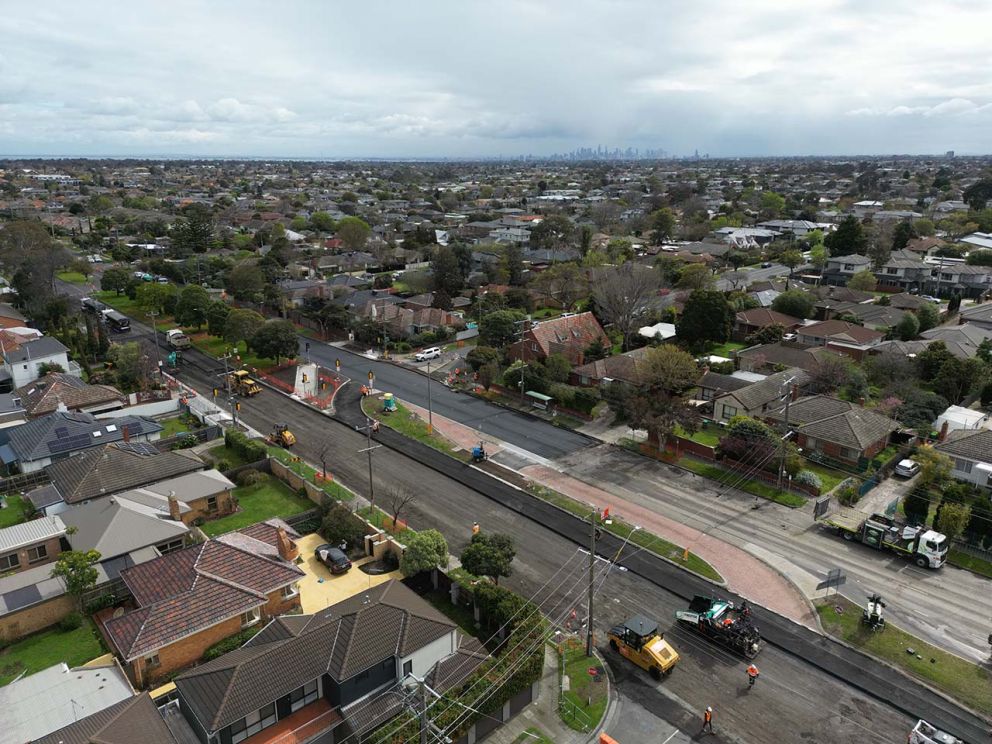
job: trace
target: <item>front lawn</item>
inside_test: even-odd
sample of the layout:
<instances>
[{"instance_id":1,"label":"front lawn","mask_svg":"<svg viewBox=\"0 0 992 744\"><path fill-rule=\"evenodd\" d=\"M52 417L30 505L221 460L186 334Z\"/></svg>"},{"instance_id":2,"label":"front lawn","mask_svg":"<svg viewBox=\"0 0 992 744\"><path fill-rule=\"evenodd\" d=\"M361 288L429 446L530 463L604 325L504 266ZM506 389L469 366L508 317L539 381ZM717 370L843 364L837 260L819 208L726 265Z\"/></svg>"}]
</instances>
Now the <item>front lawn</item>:
<instances>
[{"instance_id":1,"label":"front lawn","mask_svg":"<svg viewBox=\"0 0 992 744\"><path fill-rule=\"evenodd\" d=\"M740 483L741 474L734 471L727 470L715 464L704 462L691 457L683 457L678 461L678 465L699 475L709 478L722 484L721 489L729 484L734 484L734 488L775 502L793 508L805 506L807 501L804 496L788 491L779 491L773 486L762 481L754 479L747 479Z\"/></svg>"},{"instance_id":2,"label":"front lawn","mask_svg":"<svg viewBox=\"0 0 992 744\"><path fill-rule=\"evenodd\" d=\"M160 437L167 438L190 431L190 427L185 423L181 417L173 417L158 421L164 427Z\"/></svg>"},{"instance_id":3,"label":"front lawn","mask_svg":"<svg viewBox=\"0 0 992 744\"><path fill-rule=\"evenodd\" d=\"M95 628L90 621L86 620L78 629L66 632L57 627L26 637L8 646L0 652L0 686L7 685L21 673L32 674L64 661L71 668L85 663L105 652L100 641Z\"/></svg>"},{"instance_id":4,"label":"front lawn","mask_svg":"<svg viewBox=\"0 0 992 744\"><path fill-rule=\"evenodd\" d=\"M872 632L861 624L862 609L841 596L833 596L828 599L817 601L817 609L825 630L871 655L875 656L932 685L952 697L986 715L992 714L992 674L989 670L933 646L889 624L881 631ZM913 649L915 653L911 654L906 649Z\"/></svg>"},{"instance_id":5,"label":"front lawn","mask_svg":"<svg viewBox=\"0 0 992 744\"><path fill-rule=\"evenodd\" d=\"M992 562L952 547L949 552L948 558L948 562L952 565L968 570L980 575L992 578Z\"/></svg>"},{"instance_id":6,"label":"front lawn","mask_svg":"<svg viewBox=\"0 0 992 744\"><path fill-rule=\"evenodd\" d=\"M69 283L78 284L83 284L88 281L87 277L82 273L77 271L63 271L57 273L57 277L61 280Z\"/></svg>"},{"instance_id":7,"label":"front lawn","mask_svg":"<svg viewBox=\"0 0 992 744\"><path fill-rule=\"evenodd\" d=\"M803 465L802 469L810 470L818 475L822 482L821 494L826 494L838 485L850 475L807 460Z\"/></svg>"},{"instance_id":8,"label":"front lawn","mask_svg":"<svg viewBox=\"0 0 992 744\"><path fill-rule=\"evenodd\" d=\"M745 344L737 342L729 341L722 344L712 346L708 352L709 355L714 355L732 359L732 352L738 351L745 348Z\"/></svg>"},{"instance_id":9,"label":"front lawn","mask_svg":"<svg viewBox=\"0 0 992 744\"><path fill-rule=\"evenodd\" d=\"M211 537L238 529L274 517L287 517L312 509L315 505L308 499L300 496L281 481L271 476L265 476L263 481L254 485L237 487L233 492L240 506L240 510L220 519L205 522L201 528L205 534Z\"/></svg>"},{"instance_id":10,"label":"front lawn","mask_svg":"<svg viewBox=\"0 0 992 744\"><path fill-rule=\"evenodd\" d=\"M221 338L209 335L205 332L196 332L188 334L194 347L203 352L218 359L234 350L237 355L228 359L228 365L232 370L244 367L249 368L265 369L276 365L276 360L269 358L262 358L248 351L246 342L242 341L235 345Z\"/></svg>"},{"instance_id":11,"label":"front lawn","mask_svg":"<svg viewBox=\"0 0 992 744\"><path fill-rule=\"evenodd\" d=\"M5 508L0 509L0 528L3 528L26 522L26 510L30 505L20 494L10 493L4 499L6 504Z\"/></svg>"},{"instance_id":12,"label":"front lawn","mask_svg":"<svg viewBox=\"0 0 992 744\"><path fill-rule=\"evenodd\" d=\"M608 701L608 685L605 668L597 657L586 657L582 642L570 638L564 645L564 673L569 679L569 689L562 693L563 703L559 708L559 716L570 728L584 732L593 730L597 727L605 712Z\"/></svg>"},{"instance_id":13,"label":"front lawn","mask_svg":"<svg viewBox=\"0 0 992 744\"><path fill-rule=\"evenodd\" d=\"M699 431L690 434L680 427L676 427L674 431L676 435L703 445L715 448L718 446L720 438L726 431L718 426L704 426Z\"/></svg>"},{"instance_id":14,"label":"front lawn","mask_svg":"<svg viewBox=\"0 0 992 744\"><path fill-rule=\"evenodd\" d=\"M379 508L364 507L357 510L356 514L370 523L375 527L388 533L396 537L402 542L405 536L414 532L406 524L402 517L394 524L392 517Z\"/></svg>"}]
</instances>

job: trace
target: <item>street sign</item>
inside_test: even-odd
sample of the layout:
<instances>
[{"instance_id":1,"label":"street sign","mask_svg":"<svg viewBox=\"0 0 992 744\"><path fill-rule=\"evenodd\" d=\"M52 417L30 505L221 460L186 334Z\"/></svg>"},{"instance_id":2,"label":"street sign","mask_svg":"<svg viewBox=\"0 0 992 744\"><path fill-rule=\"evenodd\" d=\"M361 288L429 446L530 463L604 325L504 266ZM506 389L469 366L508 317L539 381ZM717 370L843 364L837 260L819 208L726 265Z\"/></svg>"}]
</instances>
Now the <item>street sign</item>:
<instances>
[{"instance_id":1,"label":"street sign","mask_svg":"<svg viewBox=\"0 0 992 744\"><path fill-rule=\"evenodd\" d=\"M817 500L814 505L814 520L817 520L826 515L830 507L830 497L824 497Z\"/></svg>"}]
</instances>

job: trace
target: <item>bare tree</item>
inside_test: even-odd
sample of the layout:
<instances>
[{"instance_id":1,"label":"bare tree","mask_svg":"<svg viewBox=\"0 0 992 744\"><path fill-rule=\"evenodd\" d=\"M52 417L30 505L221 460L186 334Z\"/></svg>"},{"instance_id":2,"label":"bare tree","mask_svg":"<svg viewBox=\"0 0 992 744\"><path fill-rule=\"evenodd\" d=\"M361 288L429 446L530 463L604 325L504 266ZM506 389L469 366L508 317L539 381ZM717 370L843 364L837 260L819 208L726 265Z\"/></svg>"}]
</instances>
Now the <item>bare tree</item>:
<instances>
[{"instance_id":1,"label":"bare tree","mask_svg":"<svg viewBox=\"0 0 992 744\"><path fill-rule=\"evenodd\" d=\"M571 311L578 300L585 296L588 292L587 280L584 272L574 262L557 264L542 272L532 281L532 285L550 301L555 303L564 310Z\"/></svg>"},{"instance_id":2,"label":"bare tree","mask_svg":"<svg viewBox=\"0 0 992 744\"><path fill-rule=\"evenodd\" d=\"M413 491L402 489L392 489L386 493L386 502L392 516L392 522L394 529L398 522L401 512L417 500L417 494Z\"/></svg>"},{"instance_id":3,"label":"bare tree","mask_svg":"<svg viewBox=\"0 0 992 744\"><path fill-rule=\"evenodd\" d=\"M658 273L649 268L632 263L626 263L618 267L604 267L596 272L592 281L592 294L600 314L624 335L624 348L629 347L629 339L635 327L649 309L649 301L656 293L660 285Z\"/></svg>"},{"instance_id":4,"label":"bare tree","mask_svg":"<svg viewBox=\"0 0 992 744\"><path fill-rule=\"evenodd\" d=\"M321 443L318 453L318 458L322 468L322 476L326 481L327 475L327 464L330 454L330 443L325 441Z\"/></svg>"}]
</instances>

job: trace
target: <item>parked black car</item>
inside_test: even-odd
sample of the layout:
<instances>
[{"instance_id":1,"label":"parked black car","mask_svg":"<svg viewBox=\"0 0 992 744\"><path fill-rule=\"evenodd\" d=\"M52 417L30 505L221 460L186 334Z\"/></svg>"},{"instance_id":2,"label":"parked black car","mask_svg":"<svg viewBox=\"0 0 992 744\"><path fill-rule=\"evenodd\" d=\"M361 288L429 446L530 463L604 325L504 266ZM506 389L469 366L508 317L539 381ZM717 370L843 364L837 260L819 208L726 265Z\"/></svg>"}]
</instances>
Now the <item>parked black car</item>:
<instances>
[{"instance_id":1,"label":"parked black car","mask_svg":"<svg viewBox=\"0 0 992 744\"><path fill-rule=\"evenodd\" d=\"M327 544L322 544L315 549L315 556L329 569L332 574L338 574L345 573L351 568L352 564L348 557L340 548Z\"/></svg>"}]
</instances>

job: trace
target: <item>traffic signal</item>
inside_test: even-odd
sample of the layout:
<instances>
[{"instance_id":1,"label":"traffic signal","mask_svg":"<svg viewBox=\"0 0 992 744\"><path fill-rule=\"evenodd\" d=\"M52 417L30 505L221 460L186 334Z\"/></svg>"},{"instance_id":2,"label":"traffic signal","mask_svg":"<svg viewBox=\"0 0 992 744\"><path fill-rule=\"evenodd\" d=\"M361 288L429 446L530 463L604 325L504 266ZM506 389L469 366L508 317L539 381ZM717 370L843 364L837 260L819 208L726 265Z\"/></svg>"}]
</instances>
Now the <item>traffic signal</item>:
<instances>
[{"instance_id":1,"label":"traffic signal","mask_svg":"<svg viewBox=\"0 0 992 744\"><path fill-rule=\"evenodd\" d=\"M218 388L213 388L213 396L214 398L218 397L219 393L219 392Z\"/></svg>"},{"instance_id":2,"label":"traffic signal","mask_svg":"<svg viewBox=\"0 0 992 744\"><path fill-rule=\"evenodd\" d=\"M240 402L236 402L235 405L235 410L239 412L240 412L241 408L241 404Z\"/></svg>"}]
</instances>

